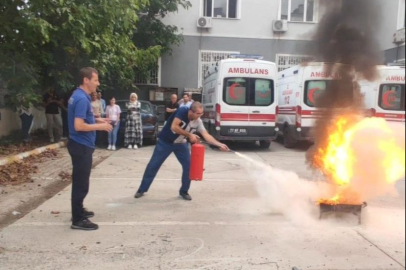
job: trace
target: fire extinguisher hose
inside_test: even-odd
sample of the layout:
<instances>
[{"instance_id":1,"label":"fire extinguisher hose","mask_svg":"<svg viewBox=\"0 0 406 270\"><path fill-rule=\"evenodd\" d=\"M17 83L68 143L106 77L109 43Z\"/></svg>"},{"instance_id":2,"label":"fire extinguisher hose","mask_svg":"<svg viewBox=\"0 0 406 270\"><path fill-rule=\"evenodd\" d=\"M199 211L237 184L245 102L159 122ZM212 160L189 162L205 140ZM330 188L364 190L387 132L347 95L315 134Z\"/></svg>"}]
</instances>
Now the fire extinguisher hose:
<instances>
[{"instance_id":1,"label":"fire extinguisher hose","mask_svg":"<svg viewBox=\"0 0 406 270\"><path fill-rule=\"evenodd\" d=\"M205 144L205 145L219 149L220 149L220 147L216 145L211 144L205 141L200 141L200 143ZM229 152L236 153L236 151L230 149Z\"/></svg>"}]
</instances>

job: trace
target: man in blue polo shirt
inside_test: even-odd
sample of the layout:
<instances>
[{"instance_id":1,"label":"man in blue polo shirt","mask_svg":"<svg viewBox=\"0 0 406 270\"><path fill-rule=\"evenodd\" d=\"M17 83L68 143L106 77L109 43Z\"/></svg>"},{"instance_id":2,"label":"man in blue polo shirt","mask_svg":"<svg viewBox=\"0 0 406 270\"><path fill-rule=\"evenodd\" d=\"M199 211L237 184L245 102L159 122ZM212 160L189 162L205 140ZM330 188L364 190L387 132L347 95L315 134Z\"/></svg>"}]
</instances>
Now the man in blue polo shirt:
<instances>
[{"instance_id":1,"label":"man in blue polo shirt","mask_svg":"<svg viewBox=\"0 0 406 270\"><path fill-rule=\"evenodd\" d=\"M192 200L192 199L188 192L191 182L189 177L190 167L190 153L187 140L191 143L195 143L199 141L199 137L195 133L199 132L208 143L217 146L223 151L229 151L228 147L214 139L206 130L200 117L203 115L203 105L199 102L195 102L189 107L184 107L180 108L169 118L167 123L164 127L159 136L157 144L152 157L146 169L140 186L134 198L141 198L149 189L157 173L162 165L172 152L173 152L181 164L183 169L182 178L182 185L179 193L182 198L186 200Z\"/></svg>"},{"instance_id":2,"label":"man in blue polo shirt","mask_svg":"<svg viewBox=\"0 0 406 270\"><path fill-rule=\"evenodd\" d=\"M91 222L88 218L93 217L94 213L86 210L83 206L84 200L89 190L89 181L92 165L92 159L95 146L95 140L96 136L95 131L99 130L108 132L112 130L112 126L107 119L98 119L96 124L92 108L90 94L95 92L99 84L98 73L95 69L88 67L80 70L79 79L80 84L79 88L75 90L68 102L68 120L70 139L68 143L68 150L72 160L73 169L72 176L72 196L71 200L72 206L72 229L91 230L98 230L98 225Z\"/></svg>"}]
</instances>

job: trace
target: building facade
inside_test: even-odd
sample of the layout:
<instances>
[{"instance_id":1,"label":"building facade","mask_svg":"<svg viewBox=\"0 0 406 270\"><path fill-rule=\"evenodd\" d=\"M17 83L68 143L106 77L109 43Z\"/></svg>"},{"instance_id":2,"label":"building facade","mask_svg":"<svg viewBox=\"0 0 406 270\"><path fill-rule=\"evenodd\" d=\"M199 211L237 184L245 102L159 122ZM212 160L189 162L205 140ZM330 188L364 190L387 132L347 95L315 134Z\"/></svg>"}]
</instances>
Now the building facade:
<instances>
[{"instance_id":1,"label":"building facade","mask_svg":"<svg viewBox=\"0 0 406 270\"><path fill-rule=\"evenodd\" d=\"M179 12L171 14L161 20L166 24L177 26L185 41L179 46L174 46L172 54L163 56L159 59L156 69L151 71L149 78L139 77L135 83L138 87L139 98L143 100L149 100L158 105L163 104L169 99L172 93L182 94L186 92L199 93L199 89L202 85L203 75L211 63L228 58L233 54L249 54L262 55L266 60L275 62L280 70L293 66L309 58L307 54L313 36L321 20L326 13L325 0L190 0L193 6L187 10L180 8ZM350 4L358 1L362 1L374 4L378 12L375 20L370 23L382 54L382 63L405 63L405 0L336 0L337 8L344 3ZM17 116L12 112L4 108L3 99L5 92L0 89L0 137L17 128L19 121ZM116 91L109 93L105 93L105 97L114 96L118 99L128 99L130 93L123 91ZM35 123L36 128L44 127L44 121L40 120ZM199 18L207 18L203 27L199 23ZM37 119L41 119L39 111ZM280 24L279 20L285 21ZM282 27L279 31L277 26Z\"/></svg>"},{"instance_id":2,"label":"building facade","mask_svg":"<svg viewBox=\"0 0 406 270\"><path fill-rule=\"evenodd\" d=\"M386 64L398 62L404 65L405 61L405 0L372 0L380 12L376 21L373 27L376 29L376 35L375 37L383 54L384 63Z\"/></svg>"},{"instance_id":3,"label":"building facade","mask_svg":"<svg viewBox=\"0 0 406 270\"><path fill-rule=\"evenodd\" d=\"M211 63L228 58L233 54L252 54L264 56L264 60L276 62L281 68L297 64L307 57L306 52L318 22L325 12L319 0L197 0L192 3L193 7L188 10L181 10L175 14L171 14L163 19L164 23L178 26L184 38L184 42L180 47L174 46L172 55L162 56L162 64L161 81L163 86L178 88L180 93L185 88L194 89L202 86L203 74ZM274 29L274 22L281 19L289 21L282 31ZM208 18L208 27L198 27L198 20L203 17Z\"/></svg>"},{"instance_id":4,"label":"building facade","mask_svg":"<svg viewBox=\"0 0 406 270\"><path fill-rule=\"evenodd\" d=\"M266 60L275 62L280 70L293 66L308 58L308 47L321 19L326 12L326 6L324 0L193 0L191 9L186 10L180 9L178 13L170 14L161 20L166 24L177 26L185 41L179 46L174 46L172 54L163 56L157 69L154 73L155 84L139 83L141 98L154 101L154 90L181 94L186 91L192 91L201 87L204 73L210 64L219 60L228 58L233 54L249 54L262 55ZM379 14L373 27L381 51L383 63L401 62L405 54L404 40L394 43L394 34L403 31L404 38L405 16L405 0L369 0L378 6ZM276 30L274 24L279 20L288 21L282 27L282 31ZM201 17L207 18L202 27L198 25ZM337 0L338 6L342 4L341 0ZM349 3L355 0L342 0Z\"/></svg>"}]
</instances>

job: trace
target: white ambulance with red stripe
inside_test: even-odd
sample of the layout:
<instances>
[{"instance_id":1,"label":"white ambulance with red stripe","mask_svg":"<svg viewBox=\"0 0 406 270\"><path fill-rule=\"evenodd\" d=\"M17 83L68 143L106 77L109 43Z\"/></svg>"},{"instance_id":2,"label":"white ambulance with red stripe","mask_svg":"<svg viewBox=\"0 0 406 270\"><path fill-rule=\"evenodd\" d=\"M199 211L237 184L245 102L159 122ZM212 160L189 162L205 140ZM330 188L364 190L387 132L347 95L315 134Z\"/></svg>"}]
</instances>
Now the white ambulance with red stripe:
<instances>
[{"instance_id":1,"label":"white ambulance with red stripe","mask_svg":"<svg viewBox=\"0 0 406 270\"><path fill-rule=\"evenodd\" d=\"M379 66L377 67L379 75L377 79L371 82L367 81L360 81L359 83L363 94L365 98L365 102L368 113L371 116L383 118L390 122L405 123L405 67L393 66Z\"/></svg>"},{"instance_id":2,"label":"white ambulance with red stripe","mask_svg":"<svg viewBox=\"0 0 406 270\"><path fill-rule=\"evenodd\" d=\"M312 134L312 129L315 125L315 123L320 114L319 110L316 106L317 98L327 90L335 89L335 85L341 78L341 68L351 68L346 65L315 62L311 62L304 65L299 65L279 72L278 79L279 86L278 91L279 98L277 112L277 125L283 138L284 144L286 148L294 148L298 142L305 140L311 141L315 138ZM347 87L352 94L353 87L352 83ZM352 97L346 99L352 101Z\"/></svg>"},{"instance_id":3,"label":"white ambulance with red stripe","mask_svg":"<svg viewBox=\"0 0 406 270\"><path fill-rule=\"evenodd\" d=\"M261 148L268 148L272 140L276 139L277 131L275 124L277 101L277 69L275 63L249 58L243 59L231 59L223 60L211 66L206 74L204 82L202 102L204 107L204 115L202 119L208 132L218 140L225 141L259 141Z\"/></svg>"}]
</instances>

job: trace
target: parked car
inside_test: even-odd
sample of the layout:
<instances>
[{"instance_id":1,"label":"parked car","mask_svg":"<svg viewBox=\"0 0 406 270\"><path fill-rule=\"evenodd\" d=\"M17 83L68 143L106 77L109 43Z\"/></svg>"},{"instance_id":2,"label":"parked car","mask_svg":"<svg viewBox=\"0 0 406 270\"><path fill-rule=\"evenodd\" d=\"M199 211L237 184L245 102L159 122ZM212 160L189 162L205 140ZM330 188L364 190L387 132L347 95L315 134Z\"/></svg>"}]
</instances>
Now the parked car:
<instances>
[{"instance_id":1,"label":"parked car","mask_svg":"<svg viewBox=\"0 0 406 270\"><path fill-rule=\"evenodd\" d=\"M159 105L158 104L156 112L157 110L158 123L159 125L163 125L165 122L165 114L166 106L164 105Z\"/></svg>"},{"instance_id":2,"label":"parked car","mask_svg":"<svg viewBox=\"0 0 406 270\"><path fill-rule=\"evenodd\" d=\"M155 144L157 140L158 132L158 118L156 114L156 110L154 108L153 104L147 101L141 101L141 111L143 131L143 135L144 143L146 139ZM120 116L120 126L117 143L120 147L124 145L124 137L126 124L127 112L127 106L128 100L117 100L116 103L120 107L122 112Z\"/></svg>"}]
</instances>

